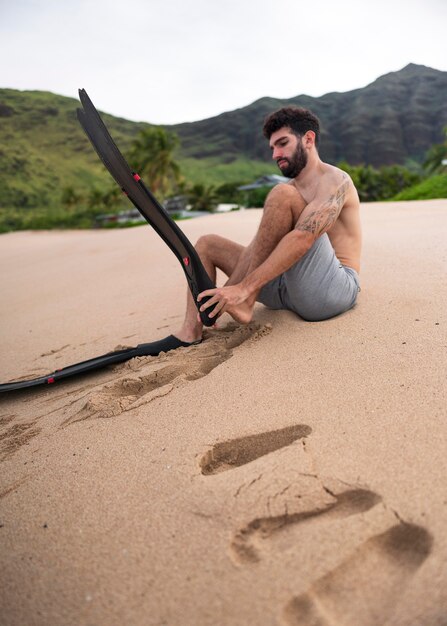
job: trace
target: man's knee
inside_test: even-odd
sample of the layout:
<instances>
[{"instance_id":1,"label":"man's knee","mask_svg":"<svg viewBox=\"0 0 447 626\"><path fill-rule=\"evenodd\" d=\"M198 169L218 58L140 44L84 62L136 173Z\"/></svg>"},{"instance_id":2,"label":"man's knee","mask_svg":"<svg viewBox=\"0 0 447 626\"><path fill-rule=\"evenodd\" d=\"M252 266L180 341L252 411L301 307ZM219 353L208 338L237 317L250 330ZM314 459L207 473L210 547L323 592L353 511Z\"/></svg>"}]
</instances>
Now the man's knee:
<instances>
[{"instance_id":1,"label":"man's knee","mask_svg":"<svg viewBox=\"0 0 447 626\"><path fill-rule=\"evenodd\" d=\"M283 213L296 221L299 215L306 205L304 199L295 187L288 184L280 183L272 189L266 199L264 207L264 212L273 212L276 216L279 213Z\"/></svg>"},{"instance_id":2,"label":"man's knee","mask_svg":"<svg viewBox=\"0 0 447 626\"><path fill-rule=\"evenodd\" d=\"M200 253L205 253L215 246L217 236L212 234L207 234L209 235L204 235L200 236L195 245L196 250Z\"/></svg>"}]
</instances>

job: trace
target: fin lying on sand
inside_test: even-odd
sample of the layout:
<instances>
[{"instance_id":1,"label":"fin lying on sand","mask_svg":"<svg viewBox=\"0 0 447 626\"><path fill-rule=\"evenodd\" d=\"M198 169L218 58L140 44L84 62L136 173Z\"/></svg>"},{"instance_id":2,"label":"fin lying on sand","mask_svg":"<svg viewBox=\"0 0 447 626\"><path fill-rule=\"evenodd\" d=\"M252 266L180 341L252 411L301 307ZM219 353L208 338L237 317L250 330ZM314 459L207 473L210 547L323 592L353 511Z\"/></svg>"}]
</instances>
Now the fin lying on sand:
<instances>
[{"instance_id":1,"label":"fin lying on sand","mask_svg":"<svg viewBox=\"0 0 447 626\"><path fill-rule=\"evenodd\" d=\"M198 255L191 243L179 227L171 218L163 207L144 184L139 175L133 172L118 149L99 114L84 89L80 89L78 94L84 109L77 109L77 115L80 123L104 165L123 191L145 219L154 229L177 257L184 271L191 292L198 309L197 296L203 291L215 287L202 264ZM211 326L215 323L215 319L209 318L210 311L199 312L204 325ZM205 298L200 302L201 306L209 298Z\"/></svg>"},{"instance_id":2,"label":"fin lying on sand","mask_svg":"<svg viewBox=\"0 0 447 626\"><path fill-rule=\"evenodd\" d=\"M147 356L157 356L162 352L167 352L182 347L187 347L201 342L187 343L181 341L171 334L165 338L151 343L146 343L140 344L135 347L115 351L72 365L63 368L45 376L40 377L33 379L0 384L0 392L6 392L19 390L53 383L82 374L103 368L107 366L121 363L136 357Z\"/></svg>"}]
</instances>

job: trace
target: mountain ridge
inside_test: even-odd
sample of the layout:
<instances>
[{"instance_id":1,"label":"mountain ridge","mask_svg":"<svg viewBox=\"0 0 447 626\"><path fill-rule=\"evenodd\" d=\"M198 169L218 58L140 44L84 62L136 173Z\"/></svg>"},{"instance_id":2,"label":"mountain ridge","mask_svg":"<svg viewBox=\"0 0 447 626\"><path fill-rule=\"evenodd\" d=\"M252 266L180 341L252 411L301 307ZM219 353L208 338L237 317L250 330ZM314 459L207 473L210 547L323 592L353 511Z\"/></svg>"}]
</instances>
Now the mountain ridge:
<instances>
[{"instance_id":1,"label":"mountain ridge","mask_svg":"<svg viewBox=\"0 0 447 626\"><path fill-rule=\"evenodd\" d=\"M321 158L333 164L344 160L352 164L370 164L374 166L393 164L422 163L427 148L443 141L442 128L447 125L447 72L415 64L409 64L401 70L383 75L365 87L345 92L331 92L319 97L301 95L286 99L265 96L246 106L201 121L163 126L178 133L181 143L177 157L189 183L249 182L261 174L277 171L261 129L266 114L284 105L294 104L311 108L322 120ZM0 207L43 207L59 203L63 187L72 186L80 191L110 185L111 181L91 147L76 119L77 100L49 92L33 90L23 91L0 88ZM105 122L120 149L125 153L140 130L153 125L147 122L134 122L102 112Z\"/></svg>"},{"instance_id":2,"label":"mountain ridge","mask_svg":"<svg viewBox=\"0 0 447 626\"><path fill-rule=\"evenodd\" d=\"M228 155L242 154L248 158L268 160L269 152L261 131L264 117L273 110L282 106L295 105L311 109L322 121L321 157L330 162L345 160L352 164L390 165L395 163L402 164L410 160L421 162L427 149L434 143L443 140L442 129L447 123L447 72L411 63L400 70L387 73L364 87L345 92L330 92L319 97L303 94L286 99L277 99L269 96L261 98L247 106L200 121L167 126L178 133L183 145L182 153L189 157L216 156L221 149ZM394 146L382 146L372 135L371 124L377 124L379 116L373 107L386 111L378 130L390 133ZM420 133L414 128L415 124L424 128ZM208 144L203 153L203 143Z\"/></svg>"}]
</instances>

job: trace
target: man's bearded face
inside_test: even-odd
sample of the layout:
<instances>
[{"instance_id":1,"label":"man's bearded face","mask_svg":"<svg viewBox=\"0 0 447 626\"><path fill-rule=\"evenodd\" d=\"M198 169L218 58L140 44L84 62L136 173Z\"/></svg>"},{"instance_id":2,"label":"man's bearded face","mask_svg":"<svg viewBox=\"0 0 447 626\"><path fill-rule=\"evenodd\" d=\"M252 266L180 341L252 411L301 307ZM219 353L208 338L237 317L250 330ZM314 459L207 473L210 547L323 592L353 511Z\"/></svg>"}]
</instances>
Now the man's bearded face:
<instances>
[{"instance_id":1,"label":"man's bearded face","mask_svg":"<svg viewBox=\"0 0 447 626\"><path fill-rule=\"evenodd\" d=\"M308 159L307 153L302 146L302 141L299 137L296 149L291 158L283 157L277 158L277 163L283 175L290 178L295 178L303 170L307 163Z\"/></svg>"}]
</instances>

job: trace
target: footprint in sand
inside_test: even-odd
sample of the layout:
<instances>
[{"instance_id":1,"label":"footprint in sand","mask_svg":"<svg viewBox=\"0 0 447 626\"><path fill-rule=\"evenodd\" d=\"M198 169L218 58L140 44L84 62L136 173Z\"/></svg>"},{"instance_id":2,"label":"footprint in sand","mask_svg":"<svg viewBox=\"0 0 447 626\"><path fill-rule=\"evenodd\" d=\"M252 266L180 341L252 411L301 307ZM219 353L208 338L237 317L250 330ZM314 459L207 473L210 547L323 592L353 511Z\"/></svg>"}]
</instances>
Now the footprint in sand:
<instances>
[{"instance_id":1,"label":"footprint in sand","mask_svg":"<svg viewBox=\"0 0 447 626\"><path fill-rule=\"evenodd\" d=\"M180 349L155 357L140 357L117 367L115 371L126 373L114 381L89 394L82 407L64 420L63 426L82 420L96 418L109 418L138 407L168 393L185 382L199 379L210 373L213 369L233 356L233 349L249 340L253 341L271 332L271 327L253 323L246 326L229 325L221 331L209 331L205 341L200 345ZM139 374L134 374L136 369Z\"/></svg>"},{"instance_id":2,"label":"footprint in sand","mask_svg":"<svg viewBox=\"0 0 447 626\"><path fill-rule=\"evenodd\" d=\"M41 431L40 427L35 426L35 420L29 423L17 423L0 430L0 461L2 461L9 457L21 447L25 445ZM5 426L8 422L4 422Z\"/></svg>"},{"instance_id":3,"label":"footprint in sand","mask_svg":"<svg viewBox=\"0 0 447 626\"><path fill-rule=\"evenodd\" d=\"M282 515L256 518L235 533L230 545L230 554L235 562L241 564L259 562L262 551L287 549L294 541L296 526L310 523L314 526L319 523L347 517L368 511L381 501L381 497L372 491L361 489L350 489L338 494L326 490L334 498L331 503L308 510L294 513L286 513ZM202 474L211 475L223 472L249 463L261 457L290 445L299 439L303 439L311 434L311 429L308 425L298 424L280 429L218 443L201 458L200 465Z\"/></svg>"},{"instance_id":4,"label":"footprint in sand","mask_svg":"<svg viewBox=\"0 0 447 626\"><path fill-rule=\"evenodd\" d=\"M381 626L392 616L393 610L411 578L430 553L432 544L432 536L423 528L412 524L400 523L364 542L352 555L333 570L312 584L307 592L290 600L282 613L282 622L287 626Z\"/></svg>"},{"instance_id":5,"label":"footprint in sand","mask_svg":"<svg viewBox=\"0 0 447 626\"><path fill-rule=\"evenodd\" d=\"M235 468L246 464L265 455L287 446L299 439L307 437L311 432L310 426L299 424L272 431L239 438L223 442L217 444L202 457L200 464L202 474L207 475L215 474Z\"/></svg>"},{"instance_id":6,"label":"footprint in sand","mask_svg":"<svg viewBox=\"0 0 447 626\"><path fill-rule=\"evenodd\" d=\"M362 489L353 489L337 494L331 494L335 498L334 502L324 507L292 514L285 514L280 516L259 518L253 520L234 534L230 547L232 557L234 561L240 564L256 563L260 561L262 552L266 551L287 549L294 543L297 524L301 529L303 524L310 523L316 528L317 524L331 520L340 519L368 511L382 500L380 496L370 491Z\"/></svg>"},{"instance_id":7,"label":"footprint in sand","mask_svg":"<svg viewBox=\"0 0 447 626\"><path fill-rule=\"evenodd\" d=\"M283 609L281 620L285 626L381 626L392 616L393 610L411 578L431 552L432 537L424 528L401 521L384 532L368 539L334 569L313 583L306 592L291 599ZM230 556L238 565L248 565L258 563L266 552L280 554L282 549L288 549L296 543L297 532L301 532L306 524L313 532L319 525L367 512L383 501L381 496L366 489L352 488L336 494L323 485L322 489L332 496L333 502L295 513L286 513L282 515L256 518L234 533L230 545ZM282 429L218 443L203 456L200 463L202 474L212 475L241 466L280 449L310 434L311 428L302 424Z\"/></svg>"}]
</instances>

